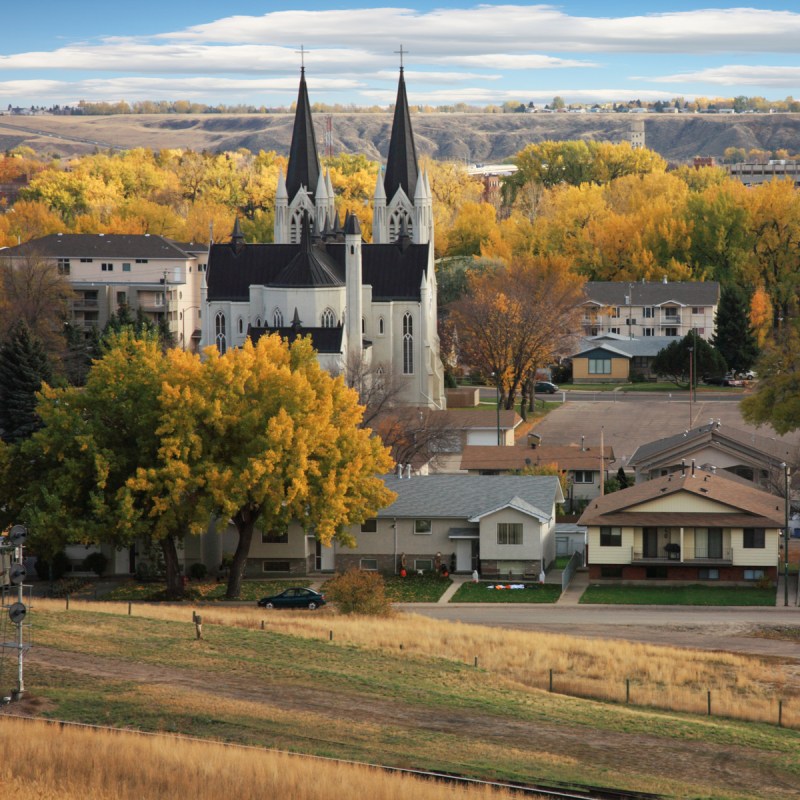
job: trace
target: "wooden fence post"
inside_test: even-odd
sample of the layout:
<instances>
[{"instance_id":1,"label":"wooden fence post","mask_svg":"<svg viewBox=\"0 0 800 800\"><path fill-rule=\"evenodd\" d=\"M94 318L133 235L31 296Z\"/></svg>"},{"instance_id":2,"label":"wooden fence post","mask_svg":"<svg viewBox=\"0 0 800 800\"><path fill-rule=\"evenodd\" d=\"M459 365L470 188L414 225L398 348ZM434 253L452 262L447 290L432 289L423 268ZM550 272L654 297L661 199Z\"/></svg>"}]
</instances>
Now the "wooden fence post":
<instances>
[{"instance_id":1,"label":"wooden fence post","mask_svg":"<svg viewBox=\"0 0 800 800\"><path fill-rule=\"evenodd\" d=\"M202 633L202 616L194 614L194 619L196 630L196 637L199 641L203 638Z\"/></svg>"},{"instance_id":2,"label":"wooden fence post","mask_svg":"<svg viewBox=\"0 0 800 800\"><path fill-rule=\"evenodd\" d=\"M712 713L711 708L711 690L708 690L707 695L707 715L710 717Z\"/></svg>"},{"instance_id":3,"label":"wooden fence post","mask_svg":"<svg viewBox=\"0 0 800 800\"><path fill-rule=\"evenodd\" d=\"M552 694L553 690L553 672L552 667L549 671L549 690Z\"/></svg>"},{"instance_id":4,"label":"wooden fence post","mask_svg":"<svg viewBox=\"0 0 800 800\"><path fill-rule=\"evenodd\" d=\"M630 700L630 679L626 677L626 704L629 704Z\"/></svg>"}]
</instances>

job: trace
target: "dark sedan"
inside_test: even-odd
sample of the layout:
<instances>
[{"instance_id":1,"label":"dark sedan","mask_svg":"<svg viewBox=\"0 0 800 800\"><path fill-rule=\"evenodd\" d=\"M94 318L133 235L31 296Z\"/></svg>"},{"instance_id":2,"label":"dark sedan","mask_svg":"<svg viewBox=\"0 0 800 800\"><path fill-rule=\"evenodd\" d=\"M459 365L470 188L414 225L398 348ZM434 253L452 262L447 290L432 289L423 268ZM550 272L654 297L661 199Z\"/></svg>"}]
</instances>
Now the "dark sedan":
<instances>
[{"instance_id":1,"label":"dark sedan","mask_svg":"<svg viewBox=\"0 0 800 800\"><path fill-rule=\"evenodd\" d=\"M558 386L550 382L544 381L539 381L535 383L535 393L542 393L553 394L560 390Z\"/></svg>"},{"instance_id":2,"label":"dark sedan","mask_svg":"<svg viewBox=\"0 0 800 800\"><path fill-rule=\"evenodd\" d=\"M307 608L313 610L326 604L324 595L308 588L295 587L287 589L280 593L275 595L262 598L258 600L257 605L264 608Z\"/></svg>"}]
</instances>

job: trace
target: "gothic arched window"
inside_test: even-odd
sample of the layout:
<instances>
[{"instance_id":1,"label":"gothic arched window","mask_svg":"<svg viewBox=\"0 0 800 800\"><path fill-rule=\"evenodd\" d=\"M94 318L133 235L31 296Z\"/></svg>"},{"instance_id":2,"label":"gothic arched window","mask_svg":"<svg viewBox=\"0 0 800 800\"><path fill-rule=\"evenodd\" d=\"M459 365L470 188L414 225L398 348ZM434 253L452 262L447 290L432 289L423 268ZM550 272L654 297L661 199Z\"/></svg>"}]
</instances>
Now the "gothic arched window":
<instances>
[{"instance_id":1,"label":"gothic arched window","mask_svg":"<svg viewBox=\"0 0 800 800\"><path fill-rule=\"evenodd\" d=\"M326 328L336 327L336 317L334 313L331 308L327 308L322 312L321 319L321 327Z\"/></svg>"},{"instance_id":2,"label":"gothic arched window","mask_svg":"<svg viewBox=\"0 0 800 800\"><path fill-rule=\"evenodd\" d=\"M215 318L215 342L220 354L224 354L227 348L226 339L226 321L224 313L218 312Z\"/></svg>"},{"instance_id":3,"label":"gothic arched window","mask_svg":"<svg viewBox=\"0 0 800 800\"><path fill-rule=\"evenodd\" d=\"M413 237L413 220L409 214L403 209L400 208L393 211L389 220L389 239L393 242L399 238L403 220L405 223L405 228L409 237Z\"/></svg>"},{"instance_id":4,"label":"gothic arched window","mask_svg":"<svg viewBox=\"0 0 800 800\"><path fill-rule=\"evenodd\" d=\"M385 325L383 317L380 317L378 321L378 332L380 336L384 335L385 331Z\"/></svg>"},{"instance_id":5,"label":"gothic arched window","mask_svg":"<svg viewBox=\"0 0 800 800\"><path fill-rule=\"evenodd\" d=\"M283 317L281 310L276 307L273 312L273 327L280 328L284 326Z\"/></svg>"},{"instance_id":6,"label":"gothic arched window","mask_svg":"<svg viewBox=\"0 0 800 800\"><path fill-rule=\"evenodd\" d=\"M237 321L237 329L239 334L242 334L244 330L243 325L243 321L242 317L239 317Z\"/></svg>"},{"instance_id":7,"label":"gothic arched window","mask_svg":"<svg viewBox=\"0 0 800 800\"><path fill-rule=\"evenodd\" d=\"M413 374L414 369L413 358L413 320L411 315L408 311L404 316L402 325L403 339L403 374Z\"/></svg>"}]
</instances>

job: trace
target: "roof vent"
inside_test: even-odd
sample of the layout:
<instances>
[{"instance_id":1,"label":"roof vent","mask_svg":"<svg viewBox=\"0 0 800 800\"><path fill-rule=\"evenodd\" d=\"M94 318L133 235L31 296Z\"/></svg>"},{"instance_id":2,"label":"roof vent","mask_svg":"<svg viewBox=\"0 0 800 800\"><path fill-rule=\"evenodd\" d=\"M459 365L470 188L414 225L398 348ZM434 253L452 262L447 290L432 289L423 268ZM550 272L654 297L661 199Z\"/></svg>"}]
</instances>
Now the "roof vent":
<instances>
[{"instance_id":1,"label":"roof vent","mask_svg":"<svg viewBox=\"0 0 800 800\"><path fill-rule=\"evenodd\" d=\"M708 493L708 488L706 487L700 487L700 489L699 490L704 493Z\"/></svg>"}]
</instances>

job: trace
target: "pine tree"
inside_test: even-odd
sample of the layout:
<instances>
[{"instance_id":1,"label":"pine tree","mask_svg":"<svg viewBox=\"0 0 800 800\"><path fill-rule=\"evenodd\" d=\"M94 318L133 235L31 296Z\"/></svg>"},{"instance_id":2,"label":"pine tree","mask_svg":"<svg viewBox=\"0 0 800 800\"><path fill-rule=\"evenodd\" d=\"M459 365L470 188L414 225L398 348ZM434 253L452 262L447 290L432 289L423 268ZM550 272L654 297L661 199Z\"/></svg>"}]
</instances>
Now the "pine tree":
<instances>
[{"instance_id":1,"label":"pine tree","mask_svg":"<svg viewBox=\"0 0 800 800\"><path fill-rule=\"evenodd\" d=\"M749 369L754 363L758 355L758 345L749 320L749 301L738 287L729 286L722 289L716 319L716 331L711 343L720 351L731 371L739 372Z\"/></svg>"},{"instance_id":2,"label":"pine tree","mask_svg":"<svg viewBox=\"0 0 800 800\"><path fill-rule=\"evenodd\" d=\"M21 321L14 324L0 350L0 431L5 442L16 443L30 436L41 424L35 411L36 403L36 393L40 390L42 382L52 382L52 371L43 344L30 330L25 322Z\"/></svg>"}]
</instances>

